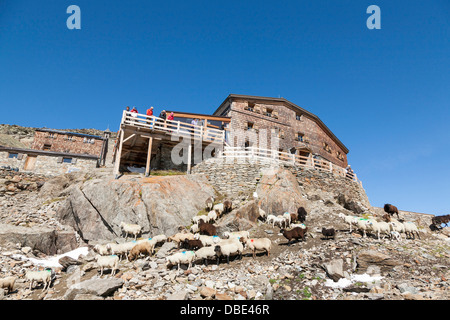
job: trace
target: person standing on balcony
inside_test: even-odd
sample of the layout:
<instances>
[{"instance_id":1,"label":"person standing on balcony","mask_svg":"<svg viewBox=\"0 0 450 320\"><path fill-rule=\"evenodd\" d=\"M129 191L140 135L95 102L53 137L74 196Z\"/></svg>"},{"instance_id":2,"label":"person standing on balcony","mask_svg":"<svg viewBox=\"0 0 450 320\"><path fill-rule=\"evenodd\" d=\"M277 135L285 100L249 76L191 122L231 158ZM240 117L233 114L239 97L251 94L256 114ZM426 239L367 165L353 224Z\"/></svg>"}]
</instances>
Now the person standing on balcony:
<instances>
[{"instance_id":1,"label":"person standing on balcony","mask_svg":"<svg viewBox=\"0 0 450 320\"><path fill-rule=\"evenodd\" d=\"M174 114L175 113L171 112L167 119L168 120L169 120L173 121L174 119Z\"/></svg>"},{"instance_id":2,"label":"person standing on balcony","mask_svg":"<svg viewBox=\"0 0 450 320\"><path fill-rule=\"evenodd\" d=\"M159 118L161 118L164 122L164 128L166 127L166 123L167 115L165 110L162 110L162 111L159 116Z\"/></svg>"},{"instance_id":3,"label":"person standing on balcony","mask_svg":"<svg viewBox=\"0 0 450 320\"><path fill-rule=\"evenodd\" d=\"M155 108L151 107L149 109L148 108L146 112L147 118L147 124L151 125L150 126L150 128L153 126L151 126L153 115L153 109Z\"/></svg>"},{"instance_id":4,"label":"person standing on balcony","mask_svg":"<svg viewBox=\"0 0 450 320\"><path fill-rule=\"evenodd\" d=\"M131 116L136 119L132 120L135 122L137 122L138 113L138 109L137 111L136 107L133 107L130 112L131 112Z\"/></svg>"}]
</instances>

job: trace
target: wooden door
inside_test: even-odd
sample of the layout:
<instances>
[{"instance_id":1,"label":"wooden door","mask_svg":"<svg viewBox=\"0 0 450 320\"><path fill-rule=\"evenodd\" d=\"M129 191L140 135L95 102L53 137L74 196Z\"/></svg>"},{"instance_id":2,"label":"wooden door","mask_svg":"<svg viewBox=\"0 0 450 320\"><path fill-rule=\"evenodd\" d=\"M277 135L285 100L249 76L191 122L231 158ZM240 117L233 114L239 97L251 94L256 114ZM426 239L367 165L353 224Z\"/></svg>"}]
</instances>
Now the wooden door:
<instances>
[{"instance_id":1,"label":"wooden door","mask_svg":"<svg viewBox=\"0 0 450 320\"><path fill-rule=\"evenodd\" d=\"M25 160L24 170L29 171L30 171L34 170L37 159L37 156L33 155L28 155L26 161Z\"/></svg>"}]
</instances>

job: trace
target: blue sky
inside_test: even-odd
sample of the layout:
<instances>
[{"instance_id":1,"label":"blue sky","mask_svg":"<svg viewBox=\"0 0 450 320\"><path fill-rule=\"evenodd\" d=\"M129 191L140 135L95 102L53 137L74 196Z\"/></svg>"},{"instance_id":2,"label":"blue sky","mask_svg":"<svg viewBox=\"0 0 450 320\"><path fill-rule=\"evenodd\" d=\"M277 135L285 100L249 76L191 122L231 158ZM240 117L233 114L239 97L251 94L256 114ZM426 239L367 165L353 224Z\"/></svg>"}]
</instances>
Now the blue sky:
<instances>
[{"instance_id":1,"label":"blue sky","mask_svg":"<svg viewBox=\"0 0 450 320\"><path fill-rule=\"evenodd\" d=\"M51 0L45 1L0 0L0 103L2 111L0 122L34 127L118 129L122 110L126 105L135 106L142 112L152 104L158 113L162 108L200 113L212 113L230 93L278 97L283 97L319 116L350 150L348 158L363 183L372 205L381 206L388 201L401 209L436 214L448 214L450 203L450 148L448 124L450 117L450 2L446 0L410 1L361 0L307 1L122 1ZM67 7L73 3L81 8L81 30L67 30ZM366 8L373 3L381 8L381 30L368 30Z\"/></svg>"}]
</instances>

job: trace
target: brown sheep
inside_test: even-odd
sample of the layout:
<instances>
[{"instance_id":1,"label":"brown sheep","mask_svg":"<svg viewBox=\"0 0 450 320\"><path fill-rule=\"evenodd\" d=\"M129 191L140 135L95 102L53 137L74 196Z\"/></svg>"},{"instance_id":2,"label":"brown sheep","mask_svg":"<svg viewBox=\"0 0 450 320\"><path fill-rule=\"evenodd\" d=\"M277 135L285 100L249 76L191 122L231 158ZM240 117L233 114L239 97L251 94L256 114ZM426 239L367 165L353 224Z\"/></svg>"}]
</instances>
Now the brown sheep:
<instances>
[{"instance_id":1,"label":"brown sheep","mask_svg":"<svg viewBox=\"0 0 450 320\"><path fill-rule=\"evenodd\" d=\"M205 235L213 236L217 235L216 227L213 225L209 223L206 223L202 220L200 220L198 224L200 234Z\"/></svg>"},{"instance_id":2,"label":"brown sheep","mask_svg":"<svg viewBox=\"0 0 450 320\"><path fill-rule=\"evenodd\" d=\"M398 210L397 207L394 206L390 204L385 204L384 207L384 211L392 216L395 214L397 214L397 218L400 219L399 216Z\"/></svg>"},{"instance_id":3,"label":"brown sheep","mask_svg":"<svg viewBox=\"0 0 450 320\"><path fill-rule=\"evenodd\" d=\"M185 239L183 244L186 249L192 250L196 250L203 247L203 243L199 240L195 240Z\"/></svg>"},{"instance_id":4,"label":"brown sheep","mask_svg":"<svg viewBox=\"0 0 450 320\"><path fill-rule=\"evenodd\" d=\"M298 240L301 238L304 242L306 239L306 233L308 229L306 226L305 229L303 229L299 227L296 227L291 230L289 230L281 229L280 231L283 235L288 241L288 246L290 246L291 241L294 239Z\"/></svg>"},{"instance_id":5,"label":"brown sheep","mask_svg":"<svg viewBox=\"0 0 450 320\"><path fill-rule=\"evenodd\" d=\"M132 261L138 258L141 253L145 255L151 256L153 254L155 243L150 241L143 241L143 242L136 244L131 250L128 256L129 261Z\"/></svg>"},{"instance_id":6,"label":"brown sheep","mask_svg":"<svg viewBox=\"0 0 450 320\"><path fill-rule=\"evenodd\" d=\"M227 213L232 211L232 201L227 199L223 202L224 208L223 213Z\"/></svg>"}]
</instances>

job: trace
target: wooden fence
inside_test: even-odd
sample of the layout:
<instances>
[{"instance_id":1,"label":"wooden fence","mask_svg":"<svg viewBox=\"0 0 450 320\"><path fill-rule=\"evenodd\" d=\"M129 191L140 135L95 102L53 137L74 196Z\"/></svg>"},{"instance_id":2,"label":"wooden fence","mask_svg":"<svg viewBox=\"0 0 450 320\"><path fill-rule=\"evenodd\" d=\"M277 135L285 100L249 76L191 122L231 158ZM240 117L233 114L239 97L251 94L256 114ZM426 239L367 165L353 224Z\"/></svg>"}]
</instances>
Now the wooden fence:
<instances>
[{"instance_id":1,"label":"wooden fence","mask_svg":"<svg viewBox=\"0 0 450 320\"><path fill-rule=\"evenodd\" d=\"M356 182L362 185L361 181L359 180L354 172L349 172L345 169L336 165L329 161L287 153L275 150L250 147L245 148L239 147L225 147L220 156L227 159L246 159L264 162L275 162L289 164L296 166L328 172L330 172L338 176L344 177L348 180Z\"/></svg>"}]
</instances>

